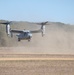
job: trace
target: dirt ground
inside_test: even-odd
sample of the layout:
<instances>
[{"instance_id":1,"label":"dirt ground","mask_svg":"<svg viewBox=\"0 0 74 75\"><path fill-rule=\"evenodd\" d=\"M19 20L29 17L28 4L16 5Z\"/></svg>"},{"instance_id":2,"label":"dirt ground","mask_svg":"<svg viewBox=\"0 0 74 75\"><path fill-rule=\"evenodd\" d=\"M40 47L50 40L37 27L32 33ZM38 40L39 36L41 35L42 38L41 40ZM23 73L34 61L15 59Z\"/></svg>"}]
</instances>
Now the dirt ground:
<instances>
[{"instance_id":1,"label":"dirt ground","mask_svg":"<svg viewBox=\"0 0 74 75\"><path fill-rule=\"evenodd\" d=\"M4 61L0 61L0 75L74 75L74 60L16 60L10 61L6 60ZM22 58L66 58L64 59L70 58L74 58L74 55L54 55L50 54L52 55L46 54L37 54L39 55L35 54L29 54L31 55L27 54L23 54L22 56L22 54L18 55L13 54L11 55L12 54L8 55L2 55L4 54L0 55L0 58L6 58L4 57L8 58L12 58L10 57L17 58L15 57Z\"/></svg>"}]
</instances>

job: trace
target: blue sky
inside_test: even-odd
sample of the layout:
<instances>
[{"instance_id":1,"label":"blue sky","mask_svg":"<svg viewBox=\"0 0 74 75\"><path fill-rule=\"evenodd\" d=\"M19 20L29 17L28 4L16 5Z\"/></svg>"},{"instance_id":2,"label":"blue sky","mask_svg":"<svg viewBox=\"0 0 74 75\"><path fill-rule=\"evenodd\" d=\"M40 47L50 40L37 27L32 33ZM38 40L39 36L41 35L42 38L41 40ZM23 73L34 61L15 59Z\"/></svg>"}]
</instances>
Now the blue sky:
<instances>
[{"instance_id":1,"label":"blue sky","mask_svg":"<svg viewBox=\"0 0 74 75\"><path fill-rule=\"evenodd\" d=\"M65 23L74 24L74 0L0 0L0 19L9 20L14 21L12 20L20 21L24 21L37 22L48 21L57 22L61 22Z\"/></svg>"}]
</instances>

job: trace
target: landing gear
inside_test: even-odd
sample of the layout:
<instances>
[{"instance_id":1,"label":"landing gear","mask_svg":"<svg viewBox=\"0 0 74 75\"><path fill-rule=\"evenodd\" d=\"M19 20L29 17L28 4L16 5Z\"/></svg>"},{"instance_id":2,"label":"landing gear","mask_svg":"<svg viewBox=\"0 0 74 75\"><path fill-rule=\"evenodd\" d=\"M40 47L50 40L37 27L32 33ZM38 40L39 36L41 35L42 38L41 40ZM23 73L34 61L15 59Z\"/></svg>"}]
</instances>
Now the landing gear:
<instances>
[{"instance_id":1,"label":"landing gear","mask_svg":"<svg viewBox=\"0 0 74 75\"><path fill-rule=\"evenodd\" d=\"M18 40L19 41L21 41L19 37Z\"/></svg>"},{"instance_id":2,"label":"landing gear","mask_svg":"<svg viewBox=\"0 0 74 75\"><path fill-rule=\"evenodd\" d=\"M28 42L32 41L30 40L32 39L28 39Z\"/></svg>"},{"instance_id":3,"label":"landing gear","mask_svg":"<svg viewBox=\"0 0 74 75\"><path fill-rule=\"evenodd\" d=\"M31 37L29 35L28 41L30 42L31 41Z\"/></svg>"}]
</instances>

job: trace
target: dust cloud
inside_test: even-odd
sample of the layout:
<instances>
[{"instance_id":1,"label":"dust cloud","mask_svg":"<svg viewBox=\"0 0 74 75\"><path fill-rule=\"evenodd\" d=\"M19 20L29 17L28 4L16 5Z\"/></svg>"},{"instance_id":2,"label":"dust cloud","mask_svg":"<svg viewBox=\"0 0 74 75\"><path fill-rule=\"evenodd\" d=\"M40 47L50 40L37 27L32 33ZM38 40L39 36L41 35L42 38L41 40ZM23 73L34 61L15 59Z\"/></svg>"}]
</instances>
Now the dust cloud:
<instances>
[{"instance_id":1,"label":"dust cloud","mask_svg":"<svg viewBox=\"0 0 74 75\"><path fill-rule=\"evenodd\" d=\"M41 33L33 34L33 36L30 42L29 42L26 40L21 40L19 43L16 35L15 33L13 38L7 36L5 32L5 26L1 25L0 26L0 35L1 33L0 38L0 53L5 53L3 52L8 53L19 53L17 54L22 53L40 53L47 54L45 53L49 54L51 53L55 54L59 53L60 54L74 54L74 26L72 25L65 24L61 23L53 22L49 22L47 26L46 27L46 33L44 37L41 36ZM24 29L35 30L40 29L40 26L34 23L26 22L14 22L12 26L11 24L11 28L14 29L20 29L20 30ZM3 27L3 31L2 29Z\"/></svg>"}]
</instances>

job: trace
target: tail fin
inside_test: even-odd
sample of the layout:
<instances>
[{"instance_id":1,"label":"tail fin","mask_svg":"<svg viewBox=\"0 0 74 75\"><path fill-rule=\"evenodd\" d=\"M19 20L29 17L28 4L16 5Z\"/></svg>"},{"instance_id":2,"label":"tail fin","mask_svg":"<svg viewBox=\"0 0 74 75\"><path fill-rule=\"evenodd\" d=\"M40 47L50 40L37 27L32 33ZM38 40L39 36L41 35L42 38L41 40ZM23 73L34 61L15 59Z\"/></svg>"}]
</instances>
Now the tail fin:
<instances>
[{"instance_id":1,"label":"tail fin","mask_svg":"<svg viewBox=\"0 0 74 75\"><path fill-rule=\"evenodd\" d=\"M41 28L41 32L43 37L45 34L45 25L42 25Z\"/></svg>"}]
</instances>

